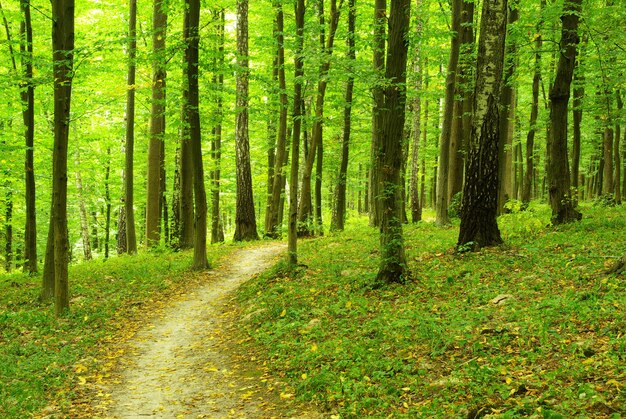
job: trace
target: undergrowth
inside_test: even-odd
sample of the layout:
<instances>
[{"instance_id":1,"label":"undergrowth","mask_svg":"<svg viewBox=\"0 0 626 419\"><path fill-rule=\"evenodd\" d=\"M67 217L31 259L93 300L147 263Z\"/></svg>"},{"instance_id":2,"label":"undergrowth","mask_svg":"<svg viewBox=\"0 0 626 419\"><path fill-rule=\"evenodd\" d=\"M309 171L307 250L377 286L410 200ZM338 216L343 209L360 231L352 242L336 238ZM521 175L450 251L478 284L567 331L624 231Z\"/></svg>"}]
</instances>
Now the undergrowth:
<instances>
[{"instance_id":1,"label":"undergrowth","mask_svg":"<svg viewBox=\"0 0 626 419\"><path fill-rule=\"evenodd\" d=\"M298 399L315 403L322 412L339 417L479 417L488 413L500 417L619 417L626 414L626 283L623 277L603 276L602 271L625 252L626 211L622 208L583 207L583 221L555 228L547 225L549 208L533 204L527 211L510 213L498 219L506 245L473 253L454 253L458 224L444 229L425 222L404 226L407 254L414 281L406 285L390 285L378 290L372 289L378 263L378 231L367 226L367 218L353 219L344 232L300 243L299 260L305 265L294 274L282 265L244 285L238 293L242 339L250 338L243 353L266 362L276 375L285 379Z\"/></svg>"},{"instance_id":2,"label":"undergrowth","mask_svg":"<svg viewBox=\"0 0 626 419\"><path fill-rule=\"evenodd\" d=\"M37 302L41 278L19 274L0 276L0 418L24 418L36 413L56 417L75 417L76 406L71 406L72 399L83 390L87 378L97 381L107 378L117 359L124 352L117 345L134 334L141 320L151 315L155 306L181 292L197 277L190 269L192 255L188 252L160 252L116 257L107 261L97 260L70 267L70 314L61 318L55 318L51 304L41 304ZM213 260L226 252L225 247L212 247L210 255Z\"/></svg>"}]
</instances>

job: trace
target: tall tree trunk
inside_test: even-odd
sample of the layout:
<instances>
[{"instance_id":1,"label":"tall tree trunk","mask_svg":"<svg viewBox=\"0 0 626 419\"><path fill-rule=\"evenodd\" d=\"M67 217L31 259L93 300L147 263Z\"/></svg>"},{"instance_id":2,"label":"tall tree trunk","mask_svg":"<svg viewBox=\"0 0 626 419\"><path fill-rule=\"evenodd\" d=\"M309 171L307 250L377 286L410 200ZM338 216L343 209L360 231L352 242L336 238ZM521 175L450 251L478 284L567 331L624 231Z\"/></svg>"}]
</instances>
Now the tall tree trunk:
<instances>
[{"instance_id":1,"label":"tall tree trunk","mask_svg":"<svg viewBox=\"0 0 626 419\"><path fill-rule=\"evenodd\" d=\"M413 99L411 105L412 117L411 140L412 145L411 152L411 156L410 189L411 222L416 223L422 219L422 207L420 202L419 185L419 159L421 131L421 114L422 110L421 93L418 93ZM413 62L412 66L415 79L413 88L417 92L421 92L423 83L422 58L422 53L421 42L419 42L415 48ZM417 0L417 17L416 34L419 40L422 37L424 21L421 15L423 11L423 0ZM424 144L420 146L423 148Z\"/></svg>"},{"instance_id":2,"label":"tall tree trunk","mask_svg":"<svg viewBox=\"0 0 626 419\"><path fill-rule=\"evenodd\" d=\"M297 0L295 4L296 38L294 56L295 65L294 76L294 94L292 126L291 168L289 185L290 189L289 202L288 245L288 264L293 267L297 265L297 235L298 213L298 185L299 165L300 143L300 134L303 110L302 109L302 80L304 75L303 64L303 56L305 4L305 0Z\"/></svg>"},{"instance_id":3,"label":"tall tree trunk","mask_svg":"<svg viewBox=\"0 0 626 419\"><path fill-rule=\"evenodd\" d=\"M380 197L381 191L381 185L379 177L380 173L381 151L382 146L381 141L382 129L381 112L383 111L384 101L383 85L384 83L383 77L385 66L385 37L386 31L385 27L387 12L386 0L375 0L374 15L373 64L373 68L376 75L376 80L372 90L373 101L372 114L372 135L370 155L370 161L371 163L369 181L369 222L370 226L380 226L381 216L382 218Z\"/></svg>"},{"instance_id":4,"label":"tall tree trunk","mask_svg":"<svg viewBox=\"0 0 626 419\"><path fill-rule=\"evenodd\" d=\"M513 76L515 72L516 63L517 47L514 37L508 36L509 41L506 46L505 59L505 64L501 95L500 113L499 142L499 170L498 213L502 213L505 204L507 200L513 198L514 192L510 181L506 181L511 177L511 168L513 159L512 136L512 131L514 127L515 109L515 95L513 83ZM515 5L515 8L509 11L508 19L509 31L519 18L519 6Z\"/></svg>"},{"instance_id":5,"label":"tall tree trunk","mask_svg":"<svg viewBox=\"0 0 626 419\"><path fill-rule=\"evenodd\" d=\"M420 198L420 208L424 209L426 202L425 196L426 186L426 153L422 153L421 162L420 192L419 194ZM429 100L426 98L424 105L424 116L422 134L421 147L426 150L428 135L429 111ZM424 82L424 90L428 91L429 82L428 67L428 58L426 55L424 58L423 70Z\"/></svg>"},{"instance_id":6,"label":"tall tree trunk","mask_svg":"<svg viewBox=\"0 0 626 419\"><path fill-rule=\"evenodd\" d=\"M224 28L225 14L223 9L214 12L214 18L218 20L216 38L217 36L217 57L213 58L214 68L214 72L212 80L217 89L217 94L215 112L215 125L212 131L211 150L211 154L213 162L213 169L211 173L211 243L218 243L224 241L224 231L220 211L220 188L221 166L221 149L222 129L223 109L222 111L224 78L223 74L224 60Z\"/></svg>"},{"instance_id":7,"label":"tall tree trunk","mask_svg":"<svg viewBox=\"0 0 626 419\"><path fill-rule=\"evenodd\" d=\"M614 194L613 169L613 165L614 131L612 126L608 126L604 128L603 143L604 162L603 173L603 181L602 190L603 194ZM607 123L611 124L611 117L609 117Z\"/></svg>"},{"instance_id":8,"label":"tall tree trunk","mask_svg":"<svg viewBox=\"0 0 626 419\"><path fill-rule=\"evenodd\" d=\"M448 185L450 150L450 143L454 112L454 96L456 85L456 80L460 48L460 25L463 0L452 0L452 13L451 46L446 76L445 107L439 143L438 175L436 193L436 223L440 226L449 224L448 209Z\"/></svg>"},{"instance_id":9,"label":"tall tree trunk","mask_svg":"<svg viewBox=\"0 0 626 419\"><path fill-rule=\"evenodd\" d=\"M127 253L127 240L126 233L127 235L126 223L125 206L121 205L118 212L117 225L117 235L116 239L117 245L117 254L119 255Z\"/></svg>"},{"instance_id":10,"label":"tall tree trunk","mask_svg":"<svg viewBox=\"0 0 626 419\"><path fill-rule=\"evenodd\" d=\"M561 49L554 84L550 91L550 130L551 138L549 151L550 159L548 166L548 173L550 201L552 212L552 224L558 224L566 223L582 219L582 214L575 209L571 194L567 141L567 111L570 94L570 89L576 57L576 48L579 42L577 31L582 7L582 0L570 0L563 5L562 26Z\"/></svg>"},{"instance_id":11,"label":"tall tree trunk","mask_svg":"<svg viewBox=\"0 0 626 419\"><path fill-rule=\"evenodd\" d=\"M253 196L250 159L250 152L248 126L249 65L248 50L248 0L237 0L237 77L236 88L237 92L236 103L236 175L237 181L236 224L234 236L234 241L253 240L258 240Z\"/></svg>"},{"instance_id":12,"label":"tall tree trunk","mask_svg":"<svg viewBox=\"0 0 626 419\"><path fill-rule=\"evenodd\" d=\"M475 92L475 111L467 164L461 208L461 223L458 241L458 247L469 246L473 249L501 244L502 240L497 222L498 174L499 113L498 106L500 102L507 20L507 0L496 0L483 3L478 50L477 73Z\"/></svg>"},{"instance_id":13,"label":"tall tree trunk","mask_svg":"<svg viewBox=\"0 0 626 419\"><path fill-rule=\"evenodd\" d=\"M45 253L44 266L42 278L42 288L39 297L39 301L43 302L47 302L54 299L55 295L55 280L54 257L54 230L53 205L54 197L53 195L49 220L49 225Z\"/></svg>"},{"instance_id":14,"label":"tall tree trunk","mask_svg":"<svg viewBox=\"0 0 626 419\"><path fill-rule=\"evenodd\" d=\"M127 90L126 113L125 124L126 122L125 145L124 205L126 248L126 252L130 254L135 254L137 250L134 210L134 140L135 106L136 54L137 42L136 44L136 36L137 0L129 0L128 58Z\"/></svg>"},{"instance_id":15,"label":"tall tree trunk","mask_svg":"<svg viewBox=\"0 0 626 419\"><path fill-rule=\"evenodd\" d=\"M347 173L349 154L349 148L351 132L351 117L353 97L354 79L354 63L356 59L355 46L355 33L356 11L355 0L349 0L348 6L349 8L348 12L347 57L349 61L348 68L348 76L344 98L345 103L344 107L343 130L340 164L337 183L335 200L330 229L342 231L345 227L346 211L346 195ZM358 207L360 213L360 189L359 191Z\"/></svg>"},{"instance_id":16,"label":"tall tree trunk","mask_svg":"<svg viewBox=\"0 0 626 419\"><path fill-rule=\"evenodd\" d=\"M81 235L83 246L83 252L84 260L91 260L92 258L88 217L84 197L82 179L79 167L80 166L78 153L76 153L74 162L76 168L75 175L80 217Z\"/></svg>"},{"instance_id":17,"label":"tall tree trunk","mask_svg":"<svg viewBox=\"0 0 626 419\"><path fill-rule=\"evenodd\" d=\"M160 241L160 233L162 202L162 177L162 170L161 163L163 159L162 153L165 129L166 83L165 46L167 27L167 7L163 0L154 0L153 19L153 74L150 136L148 152L147 196L146 213L146 245L150 247L157 246Z\"/></svg>"},{"instance_id":18,"label":"tall tree trunk","mask_svg":"<svg viewBox=\"0 0 626 419\"><path fill-rule=\"evenodd\" d=\"M62 315L69 310L68 264L69 260L69 246L67 222L67 160L70 114L71 91L73 68L74 33L74 0L52 0L52 37L54 88L54 141L53 164L53 197L52 220L50 227L53 231L55 294L55 312L57 316Z\"/></svg>"},{"instance_id":19,"label":"tall tree trunk","mask_svg":"<svg viewBox=\"0 0 626 419\"><path fill-rule=\"evenodd\" d=\"M5 267L6 272L12 272L13 262L13 196L12 189L13 187L9 179L5 184L6 189L5 196Z\"/></svg>"},{"instance_id":20,"label":"tall tree trunk","mask_svg":"<svg viewBox=\"0 0 626 419\"><path fill-rule=\"evenodd\" d=\"M579 174L581 147L581 125L583 113L584 83L584 78L583 71L580 67L580 53L575 66L575 71L573 77L573 108L572 112L573 116L573 135L571 184L574 195L572 198L574 200L574 204L577 205L579 190L578 180Z\"/></svg>"},{"instance_id":21,"label":"tall tree trunk","mask_svg":"<svg viewBox=\"0 0 626 419\"><path fill-rule=\"evenodd\" d=\"M205 269L209 266L207 258L206 240L207 236L207 210L206 193L204 183L204 173L202 157L200 120L199 111L199 83L198 79L199 57L199 34L200 0L186 0L185 14L183 35L186 45L185 55L187 84L188 88L187 114L189 119L189 126L193 171L193 191L195 207L195 228L193 269Z\"/></svg>"},{"instance_id":22,"label":"tall tree trunk","mask_svg":"<svg viewBox=\"0 0 626 419\"><path fill-rule=\"evenodd\" d=\"M614 182L615 200L618 205L621 204L622 197L621 190L621 167L622 163L620 153L621 127L620 125L623 106L620 90L616 90L616 97L618 114L618 118L616 118L615 127L614 152L613 151L614 159L614 163L615 171Z\"/></svg>"},{"instance_id":23,"label":"tall tree trunk","mask_svg":"<svg viewBox=\"0 0 626 419\"><path fill-rule=\"evenodd\" d=\"M321 177L323 145L323 126L325 94L328 82L328 74L330 67L334 41L340 15L336 0L331 0L331 5L328 37L325 41L323 30L320 38L322 61L319 70L319 78L317 88L315 107L315 115L313 122L311 140L303 169L300 193L300 204L298 212L299 232L300 236L311 236L314 230L311 225L313 214L313 209L311 193L311 181L316 155L318 159L316 170L316 181L315 188L316 200L315 229L321 229ZM323 1L320 1L320 25L324 26Z\"/></svg>"},{"instance_id":24,"label":"tall tree trunk","mask_svg":"<svg viewBox=\"0 0 626 419\"><path fill-rule=\"evenodd\" d=\"M105 171L105 200L106 204L105 217L105 259L108 259L109 255L110 228L111 222L111 212L112 206L110 192L110 178L111 158L110 160L111 153L111 149L109 146L107 149L107 161ZM128 223L128 218L124 210L124 223ZM124 228L127 235L128 235L128 228ZM128 237L126 237L126 242L128 245Z\"/></svg>"},{"instance_id":25,"label":"tall tree trunk","mask_svg":"<svg viewBox=\"0 0 626 419\"><path fill-rule=\"evenodd\" d=\"M270 205L266 216L265 235L269 237L276 238L281 235L280 228L280 209L286 175L284 172L287 155L286 149L287 135L288 99L286 88L284 38L284 16L281 1L274 1L273 7L275 8L276 14L275 22L276 22L275 36L277 44L276 59L276 68L278 75L279 99L279 113L278 132L274 165L274 172L273 183L271 187Z\"/></svg>"},{"instance_id":26,"label":"tall tree trunk","mask_svg":"<svg viewBox=\"0 0 626 419\"><path fill-rule=\"evenodd\" d=\"M188 71L189 62L184 62L183 67L183 102L181 112L181 130L179 172L180 178L179 205L179 231L172 234L177 234L179 241L178 246L182 249L188 249L193 247L194 239L194 197L192 140L190 135L191 125L189 110L190 94L188 80ZM187 56L183 59L187 60Z\"/></svg>"},{"instance_id":27,"label":"tall tree trunk","mask_svg":"<svg viewBox=\"0 0 626 419\"><path fill-rule=\"evenodd\" d=\"M380 248L381 260L376 280L379 284L398 282L405 282L410 276L407 265L404 246L401 215L402 201L406 198L401 194L402 188L400 171L402 166L406 96L406 70L408 47L407 39L409 28L410 0L392 0L388 28L388 45L386 61L385 77L388 83L384 90L384 107L382 111L381 143L382 159L380 163L381 198Z\"/></svg>"},{"instance_id":28,"label":"tall tree trunk","mask_svg":"<svg viewBox=\"0 0 626 419\"><path fill-rule=\"evenodd\" d=\"M37 259L36 199L34 164L34 94L33 71L33 39L30 8L30 2L26 0L20 0L20 6L22 17L20 29L21 40L20 49L23 82L21 84L22 115L24 127L25 149L25 201L26 219L25 230L24 269L33 275L38 272Z\"/></svg>"}]
</instances>

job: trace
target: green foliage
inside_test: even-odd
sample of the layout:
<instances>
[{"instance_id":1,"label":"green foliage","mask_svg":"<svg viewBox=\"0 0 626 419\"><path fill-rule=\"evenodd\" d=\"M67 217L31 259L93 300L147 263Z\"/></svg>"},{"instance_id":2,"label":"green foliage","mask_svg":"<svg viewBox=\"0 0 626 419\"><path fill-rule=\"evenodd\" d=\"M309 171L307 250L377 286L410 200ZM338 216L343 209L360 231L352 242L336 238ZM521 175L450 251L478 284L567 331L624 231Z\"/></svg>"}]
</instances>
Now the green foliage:
<instances>
[{"instance_id":1,"label":"green foliage","mask_svg":"<svg viewBox=\"0 0 626 419\"><path fill-rule=\"evenodd\" d=\"M504 417L555 417L590 416L618 411L626 401L621 387L626 353L623 335L626 286L622 278L597 276L613 258L623 255L626 220L624 208L583 208L584 220L556 229L547 225L549 208L533 203L528 210L499 217L506 246L462 254L453 252L457 229L440 229L426 222L405 226L407 257L415 282L372 289L378 262L377 233L368 227L366 218L353 219L342 233L301 243L300 260L308 266L295 278L280 271L261 276L241 287L239 294L242 340L249 336L254 339L241 350L270 364L274 374L284 377L299 400L314 402L323 413L349 417L462 417L474 412L500 414Z\"/></svg>"},{"instance_id":2,"label":"green foliage","mask_svg":"<svg viewBox=\"0 0 626 419\"><path fill-rule=\"evenodd\" d=\"M594 206L605 207L613 207L617 204L615 198L614 194L610 194L606 193L608 194L604 194L597 197L593 200L593 204Z\"/></svg>"},{"instance_id":3,"label":"green foliage","mask_svg":"<svg viewBox=\"0 0 626 419\"><path fill-rule=\"evenodd\" d=\"M448 209L448 214L450 218L460 218L461 213L462 193L463 192L459 192L455 194L451 198Z\"/></svg>"},{"instance_id":4,"label":"green foliage","mask_svg":"<svg viewBox=\"0 0 626 419\"><path fill-rule=\"evenodd\" d=\"M141 253L135 256L125 256L104 261L100 260L73 266L70 270L71 301L70 314L62 319L55 318L51 307L36 302L40 287L40 278L17 274L0 276L0 385L0 416L4 418L23 418L48 406L51 411L60 416L74 395L81 390L80 374L92 373L111 360L104 356L104 342L118 341L133 333L136 328L134 321L144 318L148 306L156 301L165 300L194 281L195 275L190 271L191 256L189 252L160 252L156 254ZM226 247L215 247L212 256L218 256L226 251Z\"/></svg>"}]
</instances>

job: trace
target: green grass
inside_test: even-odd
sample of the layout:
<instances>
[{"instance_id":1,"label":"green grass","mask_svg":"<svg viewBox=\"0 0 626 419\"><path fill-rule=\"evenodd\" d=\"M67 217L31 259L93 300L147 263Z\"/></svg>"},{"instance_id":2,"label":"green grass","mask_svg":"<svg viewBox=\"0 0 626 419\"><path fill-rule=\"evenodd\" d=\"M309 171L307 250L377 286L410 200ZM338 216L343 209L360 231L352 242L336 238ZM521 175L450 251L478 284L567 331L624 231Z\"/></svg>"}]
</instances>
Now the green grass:
<instances>
[{"instance_id":1,"label":"green grass","mask_svg":"<svg viewBox=\"0 0 626 419\"><path fill-rule=\"evenodd\" d=\"M0 276L0 418L22 418L46 408L47 413L72 416L71 402L82 389L86 376L107 374L119 354L111 353L119 342L133 335L139 320L151 315L159 301L166 300L183 291L196 277L190 270L192 255L188 252L174 253L162 252L117 257L106 261L98 260L71 266L70 271L71 312L61 319L54 318L52 305L36 303L40 287L40 278L17 274ZM217 246L210 249L211 259L215 259L227 251L229 247Z\"/></svg>"},{"instance_id":2,"label":"green grass","mask_svg":"<svg viewBox=\"0 0 626 419\"><path fill-rule=\"evenodd\" d=\"M346 417L453 417L490 413L506 417L617 417L626 413L626 284L623 277L605 277L598 274L626 249L626 209L583 207L583 221L557 228L548 226L549 209L536 205L525 211L502 216L499 221L506 245L473 253L455 254L458 224L442 229L426 222L405 226L407 254L414 281L405 285L391 285L379 290L372 289L378 262L378 234L363 217L352 221L343 233L300 243L299 261L307 266L291 273L283 265L243 286L239 293L241 332L252 337L245 351L267 363L276 375L285 379L298 399L315 403L321 411ZM496 306L490 300L506 293L514 297Z\"/></svg>"}]
</instances>

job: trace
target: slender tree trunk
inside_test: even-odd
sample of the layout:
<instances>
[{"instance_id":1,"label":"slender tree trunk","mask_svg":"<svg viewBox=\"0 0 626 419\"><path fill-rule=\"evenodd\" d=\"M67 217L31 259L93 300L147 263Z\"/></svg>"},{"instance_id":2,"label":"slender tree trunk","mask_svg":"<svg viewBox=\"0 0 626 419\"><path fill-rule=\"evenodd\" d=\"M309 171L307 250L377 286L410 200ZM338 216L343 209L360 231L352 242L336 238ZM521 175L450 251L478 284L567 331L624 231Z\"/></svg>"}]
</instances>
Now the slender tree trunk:
<instances>
[{"instance_id":1,"label":"slender tree trunk","mask_svg":"<svg viewBox=\"0 0 626 419\"><path fill-rule=\"evenodd\" d=\"M92 209L91 214L91 226L90 224L91 231L90 235L91 239L91 246L93 250L100 250L100 244L98 226L99 222L98 221L97 211Z\"/></svg>"},{"instance_id":2,"label":"slender tree trunk","mask_svg":"<svg viewBox=\"0 0 626 419\"><path fill-rule=\"evenodd\" d=\"M150 247L157 246L160 241L160 233L162 202L162 177L162 170L161 163L163 159L162 153L165 129L166 86L165 43L167 28L167 21L166 6L163 0L154 0L153 17L153 75L150 135L148 155L147 195L146 214L146 245Z\"/></svg>"},{"instance_id":3,"label":"slender tree trunk","mask_svg":"<svg viewBox=\"0 0 626 419\"><path fill-rule=\"evenodd\" d=\"M288 240L288 262L290 266L297 266L297 234L298 212L298 185L301 123L302 119L302 80L304 75L303 66L303 56L305 4L305 0L297 0L295 4L296 40L294 58L295 63L294 80L294 94L292 126L292 138L291 159L289 209Z\"/></svg>"},{"instance_id":4,"label":"slender tree trunk","mask_svg":"<svg viewBox=\"0 0 626 419\"><path fill-rule=\"evenodd\" d=\"M217 26L217 56L213 60L215 69L212 79L213 83L217 88L217 94L215 112L215 125L212 131L211 152L213 163L213 169L211 173L211 243L218 243L224 241L224 231L220 211L220 188L221 166L221 151L222 129L223 109L222 111L224 76L223 77L224 57L224 28L225 14L223 9L213 13L215 18L220 20Z\"/></svg>"},{"instance_id":5,"label":"slender tree trunk","mask_svg":"<svg viewBox=\"0 0 626 419\"><path fill-rule=\"evenodd\" d=\"M73 61L74 39L74 0L52 0L52 41L54 76L54 141L53 164L53 198L52 221L50 227L53 231L55 294L55 313L58 317L69 310L68 264L69 260L69 246L67 222L67 162Z\"/></svg>"},{"instance_id":6,"label":"slender tree trunk","mask_svg":"<svg viewBox=\"0 0 626 419\"><path fill-rule=\"evenodd\" d=\"M91 260L92 258L88 218L84 198L82 179L79 167L80 166L78 154L76 152L74 161L76 168L75 175L80 217L81 232L81 236L83 244L83 252L84 260Z\"/></svg>"},{"instance_id":7,"label":"slender tree trunk","mask_svg":"<svg viewBox=\"0 0 626 419\"><path fill-rule=\"evenodd\" d=\"M614 180L615 200L618 205L621 204L622 197L621 190L621 167L622 163L620 153L621 128L620 123L620 118L618 117L615 123L615 129L614 152L613 151L614 158L615 176ZM621 96L619 88L616 92L616 99L617 103L618 115L621 116L623 107L623 102Z\"/></svg>"},{"instance_id":8,"label":"slender tree trunk","mask_svg":"<svg viewBox=\"0 0 626 419\"><path fill-rule=\"evenodd\" d=\"M426 153L422 153L421 162L420 192L419 194L420 198L420 208L424 209L426 202L425 196L426 186ZM422 149L426 150L428 135L429 111L429 102L427 98L424 103L424 115L421 145ZM426 55L424 58L423 70L424 80L424 90L428 91L429 80L428 69L428 59Z\"/></svg>"},{"instance_id":9,"label":"slender tree trunk","mask_svg":"<svg viewBox=\"0 0 626 419\"><path fill-rule=\"evenodd\" d=\"M126 223L125 206L120 206L118 214L117 223L117 254L119 255L127 253L127 238L126 236L127 232L126 227Z\"/></svg>"},{"instance_id":10,"label":"slender tree trunk","mask_svg":"<svg viewBox=\"0 0 626 419\"><path fill-rule=\"evenodd\" d=\"M236 108L236 172L237 182L236 225L234 237L234 241L253 240L258 240L253 196L250 159L250 152L248 126L249 66L248 49L248 0L237 0L237 89Z\"/></svg>"},{"instance_id":11,"label":"slender tree trunk","mask_svg":"<svg viewBox=\"0 0 626 419\"><path fill-rule=\"evenodd\" d=\"M265 235L269 237L276 238L281 235L280 228L280 209L286 175L284 172L287 155L286 149L287 135L288 99L286 88L285 65L284 34L284 16L281 1L274 1L273 7L275 8L276 14L275 20L276 24L275 36L277 43L276 60L276 64L278 76L279 98L279 113L278 132L274 165L274 174L269 207L266 218Z\"/></svg>"},{"instance_id":12,"label":"slender tree trunk","mask_svg":"<svg viewBox=\"0 0 626 419\"><path fill-rule=\"evenodd\" d=\"M111 222L111 210L112 208L110 192L110 184L109 180L110 178L111 158L110 160L111 153L111 149L109 146L107 149L107 162L105 170L105 200L106 204L105 217L105 259L108 259L109 255L110 228ZM124 222L125 224L129 221L127 215L124 210ZM128 235L128 228L125 228L126 235ZM126 237L126 243L128 243L128 237Z\"/></svg>"},{"instance_id":13,"label":"slender tree trunk","mask_svg":"<svg viewBox=\"0 0 626 419\"><path fill-rule=\"evenodd\" d=\"M575 209L571 194L567 141L567 111L570 94L570 89L576 57L576 48L579 42L577 31L582 7L582 0L571 0L564 4L563 13L561 17L562 23L561 49L554 84L550 91L550 130L551 138L549 151L550 159L548 166L548 173L550 201L552 212L552 224L558 224L566 223L582 219L582 214Z\"/></svg>"},{"instance_id":14,"label":"slender tree trunk","mask_svg":"<svg viewBox=\"0 0 626 419\"><path fill-rule=\"evenodd\" d=\"M382 216L380 226L380 246L381 260L376 280L380 284L395 282L405 282L410 276L406 261L404 246L401 215L402 203L405 197L400 194L402 190L400 171L402 167L406 96L406 70L408 47L407 39L409 28L410 0L392 0L388 28L388 45L386 61L385 78L390 82L384 89L384 108L382 112L381 143L382 159L380 166Z\"/></svg>"},{"instance_id":15,"label":"slender tree trunk","mask_svg":"<svg viewBox=\"0 0 626 419\"><path fill-rule=\"evenodd\" d=\"M451 47L447 69L444 118L442 124L442 129L439 141L439 150L438 173L436 196L436 221L437 225L441 226L449 224L448 209L448 184L450 153L450 145L455 103L454 96L456 85L456 80L460 48L460 25L463 0L452 0L452 18Z\"/></svg>"},{"instance_id":16,"label":"slender tree trunk","mask_svg":"<svg viewBox=\"0 0 626 419\"><path fill-rule=\"evenodd\" d=\"M183 103L181 113L180 167L179 165L180 182L179 211L180 216L179 223L179 231L173 233L178 235L179 241L179 247L182 249L188 249L193 247L194 239L194 202L193 163L192 140L190 134L191 126L189 111L190 94L188 80L188 69L189 63L185 62L183 66Z\"/></svg>"},{"instance_id":17,"label":"slender tree trunk","mask_svg":"<svg viewBox=\"0 0 626 419\"><path fill-rule=\"evenodd\" d=\"M20 45L21 63L23 81L21 85L22 114L24 127L25 149L25 205L26 214L24 264L24 270L34 275L38 271L37 260L36 200L35 178L34 171L34 93L33 72L33 39L30 8L30 2L26 0L20 0L20 5L22 17L20 29L21 41Z\"/></svg>"},{"instance_id":18,"label":"slender tree trunk","mask_svg":"<svg viewBox=\"0 0 626 419\"><path fill-rule=\"evenodd\" d=\"M498 194L498 173L499 163L498 158L499 126L499 106L502 79L507 20L507 0L497 0L483 3L478 50L477 73L475 92L475 111L467 164L461 208L461 223L458 241L458 247L469 246L473 249L501 244L502 240L497 222Z\"/></svg>"},{"instance_id":19,"label":"slender tree trunk","mask_svg":"<svg viewBox=\"0 0 626 419\"><path fill-rule=\"evenodd\" d=\"M573 116L573 136L572 159L572 170L571 179L574 204L577 205L579 190L578 180L579 174L581 147L581 125L583 113L584 83L584 76L580 67L580 53L579 55L574 73L573 98L573 108L572 112Z\"/></svg>"},{"instance_id":20,"label":"slender tree trunk","mask_svg":"<svg viewBox=\"0 0 626 419\"><path fill-rule=\"evenodd\" d=\"M55 281L54 258L54 220L52 211L53 207L51 203L51 209L49 221L49 226L45 253L44 266L42 278L42 288L39 297L39 301L43 302L47 302L54 299L55 295Z\"/></svg>"},{"instance_id":21,"label":"slender tree trunk","mask_svg":"<svg viewBox=\"0 0 626 419\"><path fill-rule=\"evenodd\" d=\"M387 11L386 0L375 0L374 11L375 15L373 47L373 68L376 74L376 80L372 90L373 101L372 116L372 137L370 155L370 161L371 163L369 181L369 222L370 226L380 226L381 214L382 207L380 201L380 176L381 148L382 146L380 137L382 128L381 114L384 105L383 82L383 76L385 65L385 36L386 32L385 27Z\"/></svg>"},{"instance_id":22,"label":"slender tree trunk","mask_svg":"<svg viewBox=\"0 0 626 419\"><path fill-rule=\"evenodd\" d=\"M10 181L7 181L5 185L6 186L5 199L5 270L8 272L12 272L13 262L13 202L12 185Z\"/></svg>"},{"instance_id":23,"label":"slender tree trunk","mask_svg":"<svg viewBox=\"0 0 626 419\"><path fill-rule=\"evenodd\" d=\"M603 143L604 162L603 173L603 181L602 190L603 194L614 194L613 169L613 165L614 131L612 126L608 126L604 128ZM611 117L609 117L609 121L607 123L611 124Z\"/></svg>"},{"instance_id":24,"label":"slender tree trunk","mask_svg":"<svg viewBox=\"0 0 626 419\"><path fill-rule=\"evenodd\" d=\"M346 212L346 195L347 173L349 154L349 148L351 132L351 117L353 97L354 79L354 63L356 59L355 46L355 33L356 11L355 0L349 0L347 45L348 49L347 53L347 57L349 61L348 76L344 98L345 102L344 109L344 118L340 165L337 183L335 200L330 229L332 230L343 230L345 226ZM360 194L359 190L358 207L361 212Z\"/></svg>"},{"instance_id":25,"label":"slender tree trunk","mask_svg":"<svg viewBox=\"0 0 626 419\"><path fill-rule=\"evenodd\" d=\"M422 219L422 207L420 202L419 185L419 158L421 131L421 114L422 110L421 95L423 81L422 60L422 53L421 42L419 42L415 48L413 61L414 85L414 90L419 93L414 97L411 104L412 116L411 141L412 145L411 151L410 194L411 219L414 224ZM423 19L421 15L417 17L416 36L421 39L423 32ZM423 0L417 0L417 14L423 13Z\"/></svg>"},{"instance_id":26,"label":"slender tree trunk","mask_svg":"<svg viewBox=\"0 0 626 419\"><path fill-rule=\"evenodd\" d=\"M126 251L130 254L135 254L137 250L134 210L134 135L135 113L136 56L136 29L137 7L136 0L129 0L128 58L127 90L126 113L125 165L124 190L124 207L125 223Z\"/></svg>"},{"instance_id":27,"label":"slender tree trunk","mask_svg":"<svg viewBox=\"0 0 626 419\"><path fill-rule=\"evenodd\" d=\"M516 65L517 46L514 37L508 36L509 41L506 46L505 59L505 64L501 95L500 113L499 142L499 170L498 213L502 213L507 200L513 198L514 190L511 186L511 182L507 181L510 177L513 158L512 137L512 131L514 127L515 109L515 95L513 83L513 77ZM509 11L508 18L509 31L519 18L519 6L515 5L515 8Z\"/></svg>"}]
</instances>

